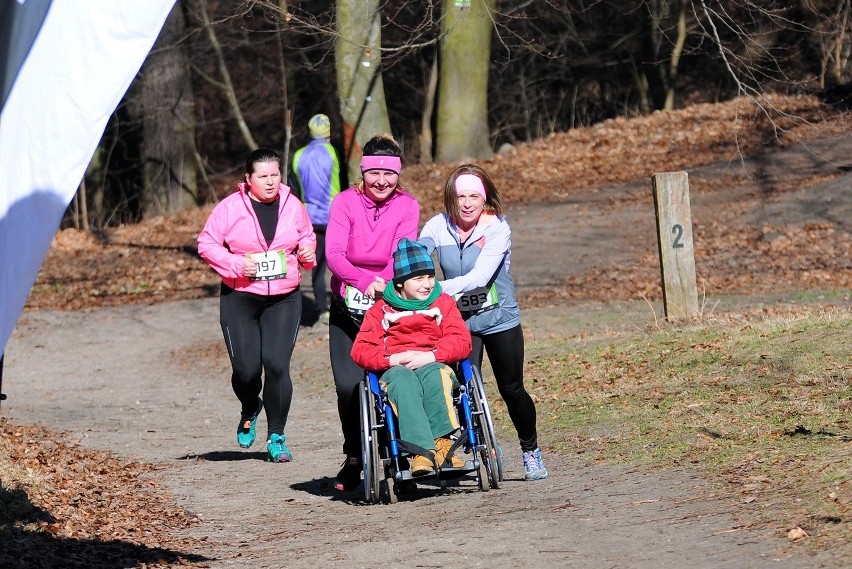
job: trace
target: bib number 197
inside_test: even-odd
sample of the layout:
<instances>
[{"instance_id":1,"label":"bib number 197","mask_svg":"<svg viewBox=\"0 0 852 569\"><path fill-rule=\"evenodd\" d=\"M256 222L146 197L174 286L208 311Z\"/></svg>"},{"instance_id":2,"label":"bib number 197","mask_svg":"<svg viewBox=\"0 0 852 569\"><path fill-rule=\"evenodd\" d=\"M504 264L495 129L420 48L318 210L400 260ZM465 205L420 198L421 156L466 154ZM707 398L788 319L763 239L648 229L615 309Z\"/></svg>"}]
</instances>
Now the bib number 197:
<instances>
[{"instance_id":1,"label":"bib number 197","mask_svg":"<svg viewBox=\"0 0 852 569\"><path fill-rule=\"evenodd\" d=\"M286 277L286 255L284 251L278 251L276 252L266 252L249 254L248 256L254 260L257 264L257 273L251 280L274 280Z\"/></svg>"}]
</instances>

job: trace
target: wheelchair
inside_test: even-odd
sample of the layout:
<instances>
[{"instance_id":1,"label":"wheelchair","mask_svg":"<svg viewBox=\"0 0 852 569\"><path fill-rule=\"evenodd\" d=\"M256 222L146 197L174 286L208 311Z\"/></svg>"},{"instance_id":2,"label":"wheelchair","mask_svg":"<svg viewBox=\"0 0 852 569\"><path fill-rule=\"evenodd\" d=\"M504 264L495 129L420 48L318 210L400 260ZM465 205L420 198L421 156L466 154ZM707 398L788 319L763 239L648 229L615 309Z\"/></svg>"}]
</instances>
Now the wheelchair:
<instances>
[{"instance_id":1,"label":"wheelchair","mask_svg":"<svg viewBox=\"0 0 852 569\"><path fill-rule=\"evenodd\" d=\"M463 450L464 468L439 468L433 473L415 477L411 473L403 446L399 440L396 419L386 394L379 383L379 376L373 372L367 372L359 387L360 398L361 436L364 493L366 501L371 504L382 502L388 504L397 504L400 487L409 482L436 479L443 488L447 481L474 473L480 491L497 490L503 479L502 451L498 443L480 371L466 359L452 366L459 384L452 395L461 428L455 433L452 451Z\"/></svg>"}]
</instances>

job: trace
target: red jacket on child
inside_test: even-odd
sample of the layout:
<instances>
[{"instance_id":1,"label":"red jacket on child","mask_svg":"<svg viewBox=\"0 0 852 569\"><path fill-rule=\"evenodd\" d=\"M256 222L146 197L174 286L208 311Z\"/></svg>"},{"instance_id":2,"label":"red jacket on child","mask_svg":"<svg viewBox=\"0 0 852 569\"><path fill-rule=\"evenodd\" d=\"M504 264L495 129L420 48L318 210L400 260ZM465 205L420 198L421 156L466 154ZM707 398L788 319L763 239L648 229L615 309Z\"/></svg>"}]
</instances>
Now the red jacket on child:
<instances>
[{"instance_id":1,"label":"red jacket on child","mask_svg":"<svg viewBox=\"0 0 852 569\"><path fill-rule=\"evenodd\" d=\"M410 350L434 351L436 363L453 363L468 357L472 350L471 335L457 307L455 299L442 292L428 309L415 311L397 310L381 298L367 312L352 348L351 355L355 363L364 369L372 371L383 371L390 368L389 357L393 354Z\"/></svg>"}]
</instances>

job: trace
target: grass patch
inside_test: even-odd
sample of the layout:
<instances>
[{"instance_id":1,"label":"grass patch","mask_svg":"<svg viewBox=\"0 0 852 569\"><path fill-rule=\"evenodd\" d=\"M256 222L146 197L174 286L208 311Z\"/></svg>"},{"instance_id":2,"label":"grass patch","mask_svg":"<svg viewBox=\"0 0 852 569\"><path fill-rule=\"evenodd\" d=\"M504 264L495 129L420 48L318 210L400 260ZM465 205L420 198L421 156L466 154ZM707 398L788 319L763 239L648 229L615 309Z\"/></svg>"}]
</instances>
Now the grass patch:
<instances>
[{"instance_id":1,"label":"grass patch","mask_svg":"<svg viewBox=\"0 0 852 569\"><path fill-rule=\"evenodd\" d=\"M808 542L822 548L848 548L852 540L852 363L852 313L847 308L751 320L717 317L695 324L659 328L641 337L611 339L584 345L555 341L534 347L544 353L528 363L526 377L537 400L541 443L568 454L582 453L598 461L615 461L668 467L685 465L700 469L739 499L753 523L770 525L780 532L799 526L810 536Z\"/></svg>"}]
</instances>

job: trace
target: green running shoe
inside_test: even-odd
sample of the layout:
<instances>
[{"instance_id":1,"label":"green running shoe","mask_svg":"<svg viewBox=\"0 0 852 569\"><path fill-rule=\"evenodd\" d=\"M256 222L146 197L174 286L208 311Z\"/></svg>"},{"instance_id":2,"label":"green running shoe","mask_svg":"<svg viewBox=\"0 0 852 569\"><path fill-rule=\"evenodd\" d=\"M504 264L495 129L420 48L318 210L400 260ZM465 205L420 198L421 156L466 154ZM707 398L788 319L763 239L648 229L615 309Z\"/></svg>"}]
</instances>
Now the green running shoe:
<instances>
[{"instance_id":1,"label":"green running shoe","mask_svg":"<svg viewBox=\"0 0 852 569\"><path fill-rule=\"evenodd\" d=\"M258 405L257 409L253 415L248 417L241 416L240 422L237 429L237 442L241 448L250 448L254 442L256 437L256 425L258 416L263 407L263 401L258 397Z\"/></svg>"},{"instance_id":2,"label":"green running shoe","mask_svg":"<svg viewBox=\"0 0 852 569\"><path fill-rule=\"evenodd\" d=\"M270 462L277 463L290 462L292 459L292 454L287 447L285 443L285 435L273 433L267 442L267 461Z\"/></svg>"}]
</instances>

